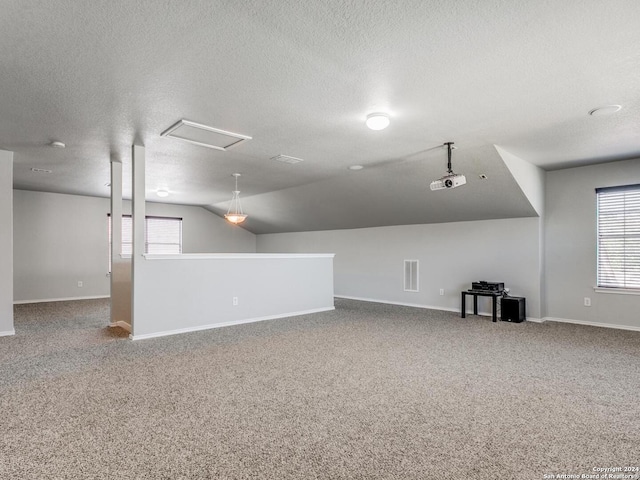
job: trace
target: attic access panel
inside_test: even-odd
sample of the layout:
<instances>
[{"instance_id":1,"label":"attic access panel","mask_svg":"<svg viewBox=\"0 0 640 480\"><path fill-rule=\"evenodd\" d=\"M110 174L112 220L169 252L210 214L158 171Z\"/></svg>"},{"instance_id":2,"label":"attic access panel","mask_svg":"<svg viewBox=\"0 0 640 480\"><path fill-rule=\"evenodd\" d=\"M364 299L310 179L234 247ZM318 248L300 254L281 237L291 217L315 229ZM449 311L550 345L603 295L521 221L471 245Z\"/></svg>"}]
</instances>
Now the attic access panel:
<instances>
[{"instance_id":1,"label":"attic access panel","mask_svg":"<svg viewBox=\"0 0 640 480\"><path fill-rule=\"evenodd\" d=\"M182 119L160 134L162 136L179 139L197 145L224 151L245 141L252 139L252 137L211 127Z\"/></svg>"}]
</instances>

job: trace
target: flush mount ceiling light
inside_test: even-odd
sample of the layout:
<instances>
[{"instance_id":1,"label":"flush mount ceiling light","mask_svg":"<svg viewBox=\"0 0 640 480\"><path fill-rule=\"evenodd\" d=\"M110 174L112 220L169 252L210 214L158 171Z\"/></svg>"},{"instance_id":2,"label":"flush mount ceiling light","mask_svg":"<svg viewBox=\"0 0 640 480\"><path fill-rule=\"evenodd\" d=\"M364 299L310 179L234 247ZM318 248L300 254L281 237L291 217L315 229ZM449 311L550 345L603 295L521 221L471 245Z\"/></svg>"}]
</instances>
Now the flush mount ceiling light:
<instances>
[{"instance_id":1,"label":"flush mount ceiling light","mask_svg":"<svg viewBox=\"0 0 640 480\"><path fill-rule=\"evenodd\" d=\"M452 170L451 153L454 143L452 142L446 142L443 146L447 146L448 154L447 174L439 179L434 181L430 185L430 189L434 191L437 190L455 188L462 185L466 184L466 178L464 175L456 174Z\"/></svg>"},{"instance_id":2,"label":"flush mount ceiling light","mask_svg":"<svg viewBox=\"0 0 640 480\"><path fill-rule=\"evenodd\" d=\"M58 141L51 141L49 145L52 147L59 148L64 148L66 147L65 143Z\"/></svg>"},{"instance_id":3,"label":"flush mount ceiling light","mask_svg":"<svg viewBox=\"0 0 640 480\"><path fill-rule=\"evenodd\" d=\"M358 171L363 169L364 167L361 165L352 165L348 167L349 170L354 171Z\"/></svg>"},{"instance_id":4,"label":"flush mount ceiling light","mask_svg":"<svg viewBox=\"0 0 640 480\"><path fill-rule=\"evenodd\" d=\"M164 189L160 189L156 191L157 196L162 197L168 197L170 192Z\"/></svg>"},{"instance_id":5,"label":"flush mount ceiling light","mask_svg":"<svg viewBox=\"0 0 640 480\"><path fill-rule=\"evenodd\" d=\"M589 113L590 116L601 116L610 115L618 112L623 107L620 105L608 105L592 109Z\"/></svg>"},{"instance_id":6,"label":"flush mount ceiling light","mask_svg":"<svg viewBox=\"0 0 640 480\"><path fill-rule=\"evenodd\" d=\"M225 219L231 223L235 224L239 224L245 221L248 215L244 214L242 208L241 203L239 197L240 192L238 189L238 178L242 175L239 173L235 173L231 175L235 177L235 188L229 208L227 214L224 215Z\"/></svg>"},{"instance_id":7,"label":"flush mount ceiling light","mask_svg":"<svg viewBox=\"0 0 640 480\"><path fill-rule=\"evenodd\" d=\"M390 119L388 115L384 113L372 113L367 116L366 123L367 127L372 130L382 130L388 127L390 123Z\"/></svg>"},{"instance_id":8,"label":"flush mount ceiling light","mask_svg":"<svg viewBox=\"0 0 640 480\"><path fill-rule=\"evenodd\" d=\"M247 140L251 140L252 137L219 129L182 119L160 134L162 136L179 139L193 144L218 150L225 151Z\"/></svg>"}]
</instances>

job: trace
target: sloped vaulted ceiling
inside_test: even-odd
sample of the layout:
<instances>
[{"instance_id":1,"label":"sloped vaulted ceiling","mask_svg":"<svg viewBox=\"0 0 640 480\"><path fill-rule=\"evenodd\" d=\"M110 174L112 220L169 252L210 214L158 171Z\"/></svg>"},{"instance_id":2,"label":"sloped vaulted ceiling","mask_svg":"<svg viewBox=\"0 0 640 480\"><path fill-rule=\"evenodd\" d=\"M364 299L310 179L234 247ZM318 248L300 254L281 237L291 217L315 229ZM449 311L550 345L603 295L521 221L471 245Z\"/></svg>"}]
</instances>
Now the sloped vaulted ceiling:
<instances>
[{"instance_id":1,"label":"sloped vaulted ceiling","mask_svg":"<svg viewBox=\"0 0 640 480\"><path fill-rule=\"evenodd\" d=\"M268 233L373 227L378 226L451 222L457 221L525 217L538 215L494 146L490 145L473 149L456 149L453 153L453 171L466 174L468 184L454 189L435 191L429 189L429 183L446 173L446 149L438 148L422 154L416 159L380 164L358 171L342 174L317 182L246 197L242 200L245 210L251 213L247 228L256 233ZM225 214L228 203L223 202L208 208L216 214ZM481 174L486 175L487 179L480 179Z\"/></svg>"}]
</instances>

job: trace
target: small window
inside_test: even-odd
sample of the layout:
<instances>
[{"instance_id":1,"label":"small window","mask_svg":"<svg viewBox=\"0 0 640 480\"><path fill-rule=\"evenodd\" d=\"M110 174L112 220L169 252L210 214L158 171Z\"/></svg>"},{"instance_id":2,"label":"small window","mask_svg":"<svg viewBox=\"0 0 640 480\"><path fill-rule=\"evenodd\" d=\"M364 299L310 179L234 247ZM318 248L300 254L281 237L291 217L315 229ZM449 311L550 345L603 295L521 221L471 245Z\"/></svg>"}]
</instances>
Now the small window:
<instances>
[{"instance_id":1,"label":"small window","mask_svg":"<svg viewBox=\"0 0 640 480\"><path fill-rule=\"evenodd\" d=\"M597 287L609 288L640 289L640 185L631 185L627 186L603 188L596 189L597 203Z\"/></svg>"},{"instance_id":2,"label":"small window","mask_svg":"<svg viewBox=\"0 0 640 480\"><path fill-rule=\"evenodd\" d=\"M178 254L182 253L182 218L155 217L147 216L146 221L145 253L156 254Z\"/></svg>"},{"instance_id":3,"label":"small window","mask_svg":"<svg viewBox=\"0 0 640 480\"><path fill-rule=\"evenodd\" d=\"M182 218L146 216L145 219L145 253L160 254L178 254L182 253ZM126 255L132 255L133 231L132 219L131 215L123 215L122 220L122 245L121 254ZM109 263L109 271L111 271L111 238L112 233L111 222L111 216L108 214Z\"/></svg>"}]
</instances>

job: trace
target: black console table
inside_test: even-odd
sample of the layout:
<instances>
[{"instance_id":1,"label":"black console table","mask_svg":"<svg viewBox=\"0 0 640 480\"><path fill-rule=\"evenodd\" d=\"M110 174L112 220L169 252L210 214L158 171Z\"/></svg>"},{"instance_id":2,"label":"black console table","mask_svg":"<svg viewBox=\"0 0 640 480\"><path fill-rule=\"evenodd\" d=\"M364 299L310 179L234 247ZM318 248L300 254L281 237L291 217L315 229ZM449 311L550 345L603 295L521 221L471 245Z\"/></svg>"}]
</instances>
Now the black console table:
<instances>
[{"instance_id":1,"label":"black console table","mask_svg":"<svg viewBox=\"0 0 640 480\"><path fill-rule=\"evenodd\" d=\"M497 299L503 296L503 292L495 292L469 291L461 291L461 317L464 318L466 317L466 295L472 295L473 297L474 311L473 309L474 315L478 315L478 305L477 298L478 296L491 297L492 299L492 321L497 323Z\"/></svg>"}]
</instances>

